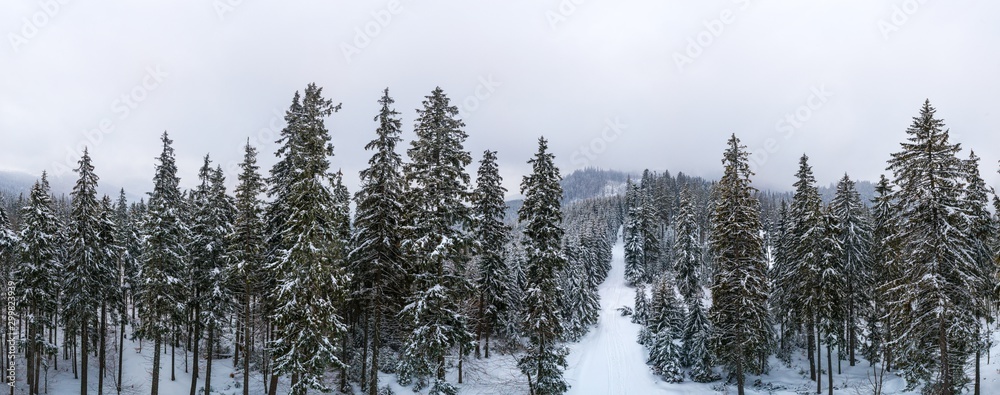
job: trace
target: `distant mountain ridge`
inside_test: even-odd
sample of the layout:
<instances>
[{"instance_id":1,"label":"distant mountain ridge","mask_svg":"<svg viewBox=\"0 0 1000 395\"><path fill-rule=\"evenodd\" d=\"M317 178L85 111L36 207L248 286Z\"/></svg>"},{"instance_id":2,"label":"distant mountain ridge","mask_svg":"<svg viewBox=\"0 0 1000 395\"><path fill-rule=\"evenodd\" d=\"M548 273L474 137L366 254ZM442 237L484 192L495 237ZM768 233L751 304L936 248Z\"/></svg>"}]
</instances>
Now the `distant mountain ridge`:
<instances>
[{"instance_id":1,"label":"distant mountain ridge","mask_svg":"<svg viewBox=\"0 0 1000 395\"><path fill-rule=\"evenodd\" d=\"M39 179L35 176L24 172L6 171L0 170L0 197L16 199L16 197L22 194L27 195L35 181Z\"/></svg>"}]
</instances>

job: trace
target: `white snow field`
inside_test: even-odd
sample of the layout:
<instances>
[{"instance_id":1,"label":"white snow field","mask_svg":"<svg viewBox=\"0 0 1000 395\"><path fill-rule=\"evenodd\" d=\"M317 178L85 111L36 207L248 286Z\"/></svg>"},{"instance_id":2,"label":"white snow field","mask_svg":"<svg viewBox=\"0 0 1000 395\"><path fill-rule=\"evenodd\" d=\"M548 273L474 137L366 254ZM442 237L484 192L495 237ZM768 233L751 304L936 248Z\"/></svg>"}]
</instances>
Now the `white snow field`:
<instances>
[{"instance_id":1,"label":"white snow field","mask_svg":"<svg viewBox=\"0 0 1000 395\"><path fill-rule=\"evenodd\" d=\"M568 358L568 368L563 376L571 387L568 393L572 395L609 394L635 394L664 393L667 387L656 377L645 363L646 353L642 345L637 343L636 339L641 327L631 322L629 317L623 317L616 309L622 306L633 306L635 296L635 289L625 285L624 274L624 243L619 239L614 246L612 268L604 282L599 287L601 310L598 324L579 343L571 345L571 352Z\"/></svg>"}]
</instances>

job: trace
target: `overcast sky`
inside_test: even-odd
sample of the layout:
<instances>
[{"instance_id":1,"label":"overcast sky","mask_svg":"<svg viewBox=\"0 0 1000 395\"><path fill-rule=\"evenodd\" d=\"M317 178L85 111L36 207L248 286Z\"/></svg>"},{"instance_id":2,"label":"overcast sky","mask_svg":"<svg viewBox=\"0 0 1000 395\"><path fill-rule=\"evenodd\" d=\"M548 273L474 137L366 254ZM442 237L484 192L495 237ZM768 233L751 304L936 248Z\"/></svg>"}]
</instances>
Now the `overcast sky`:
<instances>
[{"instance_id":1,"label":"overcast sky","mask_svg":"<svg viewBox=\"0 0 1000 395\"><path fill-rule=\"evenodd\" d=\"M416 109L435 86L440 86L460 108L469 138L465 145L478 163L483 149L497 150L506 185L514 195L540 135L546 136L564 175L584 165L636 171L646 168L718 178L726 138L733 132L754 152L757 186L790 190L799 155L808 153L820 184L834 182L846 172L855 178L876 180L926 97L930 99L958 142L985 159L982 170L989 184L1000 187L997 169L1000 116L1000 3L984 1L596 1L592 0L416 1L113 0L94 2L66 0L4 0L0 14L0 169L40 173L43 169L72 182L77 148L88 145L103 185L123 186L137 194L149 190L163 130L174 139L183 187L193 187L202 156L208 153L227 170L230 186L247 137L261 150L260 164L265 171L274 163L274 138L294 92L315 81L342 110L326 121L335 145L334 167L344 169L351 192L357 189L357 175L371 155L362 148L373 137L380 90L388 86L403 119L407 149Z\"/></svg>"}]
</instances>

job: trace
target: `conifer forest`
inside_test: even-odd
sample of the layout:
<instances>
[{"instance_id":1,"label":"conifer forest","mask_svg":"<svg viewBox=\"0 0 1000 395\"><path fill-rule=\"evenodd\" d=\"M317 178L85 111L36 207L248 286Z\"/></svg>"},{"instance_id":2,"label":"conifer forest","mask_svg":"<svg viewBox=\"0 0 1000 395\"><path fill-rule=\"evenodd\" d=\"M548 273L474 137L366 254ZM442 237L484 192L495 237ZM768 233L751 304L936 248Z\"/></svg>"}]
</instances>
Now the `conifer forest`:
<instances>
[{"instance_id":1,"label":"conifer forest","mask_svg":"<svg viewBox=\"0 0 1000 395\"><path fill-rule=\"evenodd\" d=\"M996 136L1000 57L1000 2L945 3L922 0L845 0L836 2L515 0L500 2L373 0L343 2L10 0L0 9L0 154L0 274L5 308L0 317L0 395L1000 395L1000 141Z\"/></svg>"}]
</instances>

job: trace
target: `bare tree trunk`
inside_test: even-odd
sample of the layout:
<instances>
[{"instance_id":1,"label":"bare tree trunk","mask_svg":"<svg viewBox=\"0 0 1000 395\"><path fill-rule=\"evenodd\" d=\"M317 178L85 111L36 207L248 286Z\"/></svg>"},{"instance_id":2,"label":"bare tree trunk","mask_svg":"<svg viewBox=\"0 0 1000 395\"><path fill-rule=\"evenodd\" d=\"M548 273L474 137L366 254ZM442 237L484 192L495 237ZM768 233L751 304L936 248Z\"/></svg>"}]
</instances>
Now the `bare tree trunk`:
<instances>
[{"instance_id":1,"label":"bare tree trunk","mask_svg":"<svg viewBox=\"0 0 1000 395\"><path fill-rule=\"evenodd\" d=\"M849 366L855 366L856 360L855 350L857 347L857 331L856 324L857 320L855 316L857 315L856 308L853 301L849 304L850 310L849 316L850 318L848 322L849 328Z\"/></svg>"},{"instance_id":2,"label":"bare tree trunk","mask_svg":"<svg viewBox=\"0 0 1000 395\"><path fill-rule=\"evenodd\" d=\"M99 362L98 391L98 395L103 395L105 371L106 371L106 333L107 315L106 302L102 302L101 309L101 325L99 337L100 339Z\"/></svg>"},{"instance_id":3,"label":"bare tree trunk","mask_svg":"<svg viewBox=\"0 0 1000 395\"><path fill-rule=\"evenodd\" d=\"M206 348L207 354L206 368L205 385L205 394L207 395L211 394L212 365L214 356L214 323L210 321L208 324L208 328Z\"/></svg>"},{"instance_id":4,"label":"bare tree trunk","mask_svg":"<svg viewBox=\"0 0 1000 395\"><path fill-rule=\"evenodd\" d=\"M832 362L831 347L828 342L827 347L827 354L828 376L828 395L833 395L833 383Z\"/></svg>"},{"instance_id":5,"label":"bare tree trunk","mask_svg":"<svg viewBox=\"0 0 1000 395\"><path fill-rule=\"evenodd\" d=\"M71 347L72 349L72 363L74 375L74 379L79 379L78 373L77 354L77 345L75 339L73 339L73 343Z\"/></svg>"},{"instance_id":6,"label":"bare tree trunk","mask_svg":"<svg viewBox=\"0 0 1000 395\"><path fill-rule=\"evenodd\" d=\"M176 381L176 371L175 366L176 368L175 360L176 354L175 350L177 341L177 326L175 325L171 334L170 355L171 353L171 381Z\"/></svg>"},{"instance_id":7,"label":"bare tree trunk","mask_svg":"<svg viewBox=\"0 0 1000 395\"><path fill-rule=\"evenodd\" d=\"M809 360L810 378L811 380L815 380L817 375L817 368L815 365L815 351L816 347L815 338L815 326L814 322L810 318L810 322L807 325L807 355Z\"/></svg>"},{"instance_id":8,"label":"bare tree trunk","mask_svg":"<svg viewBox=\"0 0 1000 395\"><path fill-rule=\"evenodd\" d=\"M244 373L243 384L243 395L249 395L249 383L250 369L249 365L251 345L253 341L253 337L251 331L253 320L251 317L250 304L251 295L248 288L245 293L244 316L244 333L243 338L245 353L243 361L243 369Z\"/></svg>"},{"instance_id":9,"label":"bare tree trunk","mask_svg":"<svg viewBox=\"0 0 1000 395\"><path fill-rule=\"evenodd\" d=\"M941 392L944 393L951 390L951 373L950 366L948 362L948 348L946 332L945 318L945 314L939 314L939 347L941 363Z\"/></svg>"},{"instance_id":10,"label":"bare tree trunk","mask_svg":"<svg viewBox=\"0 0 1000 395\"><path fill-rule=\"evenodd\" d=\"M199 377L199 369L198 365L199 361L199 343L201 336L200 320L196 318L193 325L192 332L194 333L189 332L189 339L193 338L193 364L192 377L190 391L190 395L196 395L196 390ZM198 306L194 306L195 313L195 317L199 317L200 313Z\"/></svg>"},{"instance_id":11,"label":"bare tree trunk","mask_svg":"<svg viewBox=\"0 0 1000 395\"><path fill-rule=\"evenodd\" d=\"M743 362L741 358L737 363L736 374L738 395L745 395L745 379L743 369Z\"/></svg>"},{"instance_id":12,"label":"bare tree trunk","mask_svg":"<svg viewBox=\"0 0 1000 395\"><path fill-rule=\"evenodd\" d=\"M242 345L243 345L241 337L242 337L242 320L237 316L234 317L236 322L234 326L235 330L235 338L233 343L234 345L234 357L233 364L234 368L239 366L240 357Z\"/></svg>"},{"instance_id":13,"label":"bare tree trunk","mask_svg":"<svg viewBox=\"0 0 1000 395\"><path fill-rule=\"evenodd\" d=\"M121 394L122 390L123 357L124 347L125 333L126 325L124 315L125 317L126 312L122 310L121 314L122 314L120 325L118 355L117 378L117 384L116 388L119 395Z\"/></svg>"},{"instance_id":14,"label":"bare tree trunk","mask_svg":"<svg viewBox=\"0 0 1000 395\"><path fill-rule=\"evenodd\" d=\"M363 330L362 337L362 357L360 383L362 392L366 392L368 384L367 375L368 371L367 367L369 348L369 333L370 329L369 326L371 317L370 313L367 312L363 314L362 323Z\"/></svg>"},{"instance_id":15,"label":"bare tree trunk","mask_svg":"<svg viewBox=\"0 0 1000 395\"><path fill-rule=\"evenodd\" d=\"M376 308L375 318L373 324L371 368L370 383L368 386L368 395L378 395L378 362L380 343L380 336L379 336L381 316Z\"/></svg>"},{"instance_id":16,"label":"bare tree trunk","mask_svg":"<svg viewBox=\"0 0 1000 395\"><path fill-rule=\"evenodd\" d=\"M822 385L822 374L821 370L822 362L822 351L820 339L821 334L819 333L821 332L817 327L816 334L816 344L817 362L816 360L817 370L816 380L817 388L817 394L822 394L821 383Z\"/></svg>"},{"instance_id":17,"label":"bare tree trunk","mask_svg":"<svg viewBox=\"0 0 1000 395\"><path fill-rule=\"evenodd\" d=\"M476 335L475 356L477 359L481 358L480 345L483 335L484 318L483 317L484 314L483 295L480 291L478 300L479 304L478 309L478 321L476 327Z\"/></svg>"},{"instance_id":18,"label":"bare tree trunk","mask_svg":"<svg viewBox=\"0 0 1000 395\"><path fill-rule=\"evenodd\" d=\"M158 395L160 370L161 350L161 335L157 334L154 338L153 367L152 372L151 395Z\"/></svg>"},{"instance_id":19,"label":"bare tree trunk","mask_svg":"<svg viewBox=\"0 0 1000 395\"><path fill-rule=\"evenodd\" d=\"M80 335L81 347L81 388L81 395L87 395L87 385L89 373L88 370L88 361L89 357L88 353L89 337L88 331L89 323L87 319L83 318L81 321Z\"/></svg>"}]
</instances>

